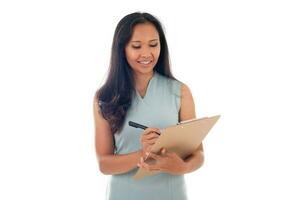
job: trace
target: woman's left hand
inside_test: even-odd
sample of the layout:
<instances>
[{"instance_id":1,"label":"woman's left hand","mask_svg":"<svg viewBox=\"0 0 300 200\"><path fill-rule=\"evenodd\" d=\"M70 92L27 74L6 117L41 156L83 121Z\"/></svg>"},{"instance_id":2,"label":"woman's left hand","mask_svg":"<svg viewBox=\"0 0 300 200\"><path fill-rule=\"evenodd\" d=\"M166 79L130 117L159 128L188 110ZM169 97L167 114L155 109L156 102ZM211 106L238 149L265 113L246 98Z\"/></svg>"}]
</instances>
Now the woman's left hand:
<instances>
[{"instance_id":1,"label":"woman's left hand","mask_svg":"<svg viewBox=\"0 0 300 200\"><path fill-rule=\"evenodd\" d=\"M186 169L186 164L177 154L172 152L168 152L165 148L163 148L161 154L162 155L160 155L153 153L149 153L149 158L152 158L156 160L156 164L151 164L145 163L142 157L141 158L140 163L138 163L138 166L149 171L154 171L165 172L174 175L181 175L185 173Z\"/></svg>"}]
</instances>

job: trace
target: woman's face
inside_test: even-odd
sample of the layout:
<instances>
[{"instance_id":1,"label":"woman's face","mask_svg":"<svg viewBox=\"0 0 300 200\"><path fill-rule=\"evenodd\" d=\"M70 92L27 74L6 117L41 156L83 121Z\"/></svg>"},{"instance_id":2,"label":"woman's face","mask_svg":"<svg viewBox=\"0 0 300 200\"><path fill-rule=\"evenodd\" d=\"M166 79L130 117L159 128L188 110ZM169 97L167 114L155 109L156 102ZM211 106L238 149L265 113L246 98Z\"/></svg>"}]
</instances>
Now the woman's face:
<instances>
[{"instance_id":1,"label":"woman's face","mask_svg":"<svg viewBox=\"0 0 300 200\"><path fill-rule=\"evenodd\" d=\"M154 25L150 23L145 23L143 24L138 24L134 26L132 36L125 48L126 57L129 64L135 73L142 74L152 73L153 69L157 63L160 53L160 44L159 35Z\"/></svg>"}]
</instances>

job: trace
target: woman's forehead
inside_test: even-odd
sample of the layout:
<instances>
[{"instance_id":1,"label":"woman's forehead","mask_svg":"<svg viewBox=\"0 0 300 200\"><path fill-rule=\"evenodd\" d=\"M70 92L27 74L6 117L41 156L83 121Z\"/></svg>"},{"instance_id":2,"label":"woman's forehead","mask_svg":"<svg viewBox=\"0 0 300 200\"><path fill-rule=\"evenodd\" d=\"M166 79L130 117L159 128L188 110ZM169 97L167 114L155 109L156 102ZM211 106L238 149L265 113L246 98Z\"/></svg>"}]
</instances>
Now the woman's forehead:
<instances>
[{"instance_id":1,"label":"woman's forehead","mask_svg":"<svg viewBox=\"0 0 300 200\"><path fill-rule=\"evenodd\" d=\"M156 30L155 26L149 23L144 23L146 24L137 24L133 29L132 38L131 36L131 41L140 42L144 41L157 40L159 39L159 35L157 30Z\"/></svg>"}]
</instances>

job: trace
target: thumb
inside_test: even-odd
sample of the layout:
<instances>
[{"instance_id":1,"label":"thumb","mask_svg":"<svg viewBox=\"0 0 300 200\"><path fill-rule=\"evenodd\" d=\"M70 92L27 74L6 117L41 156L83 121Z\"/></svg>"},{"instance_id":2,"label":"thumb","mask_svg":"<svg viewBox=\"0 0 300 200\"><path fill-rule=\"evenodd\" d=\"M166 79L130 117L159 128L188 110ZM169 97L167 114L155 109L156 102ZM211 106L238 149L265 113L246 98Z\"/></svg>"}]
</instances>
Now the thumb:
<instances>
[{"instance_id":1,"label":"thumb","mask_svg":"<svg viewBox=\"0 0 300 200\"><path fill-rule=\"evenodd\" d=\"M161 152L163 156L164 155L165 155L167 151L166 150L164 147Z\"/></svg>"}]
</instances>

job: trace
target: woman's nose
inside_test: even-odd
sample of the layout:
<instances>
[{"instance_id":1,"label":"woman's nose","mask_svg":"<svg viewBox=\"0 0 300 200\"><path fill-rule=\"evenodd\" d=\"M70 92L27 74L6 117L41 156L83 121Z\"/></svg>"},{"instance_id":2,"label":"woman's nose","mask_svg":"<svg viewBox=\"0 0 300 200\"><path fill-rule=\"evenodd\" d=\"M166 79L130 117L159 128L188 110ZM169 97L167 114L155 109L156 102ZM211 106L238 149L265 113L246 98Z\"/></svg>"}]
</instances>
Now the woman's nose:
<instances>
[{"instance_id":1,"label":"woman's nose","mask_svg":"<svg viewBox=\"0 0 300 200\"><path fill-rule=\"evenodd\" d=\"M151 56L151 50L148 48L143 48L140 53L140 56L144 58L150 58Z\"/></svg>"},{"instance_id":2,"label":"woman's nose","mask_svg":"<svg viewBox=\"0 0 300 200\"><path fill-rule=\"evenodd\" d=\"M140 55L140 59L141 58L145 60L148 60L152 58L152 56L150 55Z\"/></svg>"}]
</instances>

